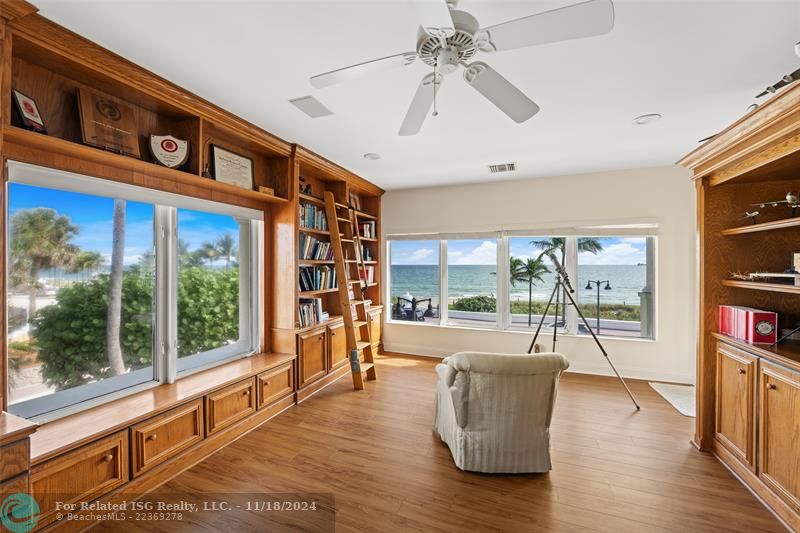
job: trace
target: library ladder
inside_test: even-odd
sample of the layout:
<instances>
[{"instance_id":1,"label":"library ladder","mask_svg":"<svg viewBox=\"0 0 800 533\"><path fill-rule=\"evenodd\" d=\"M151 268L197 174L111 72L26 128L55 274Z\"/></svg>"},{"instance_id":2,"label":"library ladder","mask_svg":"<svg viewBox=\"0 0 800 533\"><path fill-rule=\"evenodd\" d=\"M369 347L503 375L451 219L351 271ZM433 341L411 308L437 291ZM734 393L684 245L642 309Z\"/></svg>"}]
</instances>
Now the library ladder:
<instances>
[{"instance_id":1,"label":"library ladder","mask_svg":"<svg viewBox=\"0 0 800 533\"><path fill-rule=\"evenodd\" d=\"M368 311L369 301L365 299L364 292L367 286L365 265L355 215L352 209L336 202L332 192L325 193L325 205L337 276L338 290L354 389L361 391L364 387L363 377L365 373L368 381L377 379L374 362ZM355 267L356 279L350 279L351 265ZM364 362L360 362L362 353Z\"/></svg>"}]
</instances>

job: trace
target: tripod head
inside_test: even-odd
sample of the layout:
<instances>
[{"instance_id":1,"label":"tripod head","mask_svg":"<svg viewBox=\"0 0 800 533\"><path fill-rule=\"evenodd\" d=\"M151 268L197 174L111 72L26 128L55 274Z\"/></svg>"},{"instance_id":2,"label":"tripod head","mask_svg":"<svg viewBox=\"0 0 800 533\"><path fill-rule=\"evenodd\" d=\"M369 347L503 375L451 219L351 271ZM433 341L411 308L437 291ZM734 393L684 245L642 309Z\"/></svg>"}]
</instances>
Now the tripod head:
<instances>
[{"instance_id":1,"label":"tripod head","mask_svg":"<svg viewBox=\"0 0 800 533\"><path fill-rule=\"evenodd\" d=\"M553 263L555 267L557 274L563 283L570 293L574 293L576 291L571 284L568 273L557 257L553 251L548 251L547 254L550 259Z\"/></svg>"}]
</instances>

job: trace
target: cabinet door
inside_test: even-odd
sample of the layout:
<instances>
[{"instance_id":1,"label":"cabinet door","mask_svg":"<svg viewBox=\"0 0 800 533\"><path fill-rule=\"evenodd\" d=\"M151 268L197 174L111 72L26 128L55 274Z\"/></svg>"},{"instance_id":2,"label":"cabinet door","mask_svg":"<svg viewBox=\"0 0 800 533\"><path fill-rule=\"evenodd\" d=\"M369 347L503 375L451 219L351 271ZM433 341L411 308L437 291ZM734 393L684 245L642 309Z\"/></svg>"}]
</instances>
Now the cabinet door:
<instances>
[{"instance_id":1,"label":"cabinet door","mask_svg":"<svg viewBox=\"0 0 800 533\"><path fill-rule=\"evenodd\" d=\"M759 384L760 418L759 465L759 478L796 512L800 512L800 455L798 451L798 436L800 436L800 374L762 360Z\"/></svg>"},{"instance_id":2,"label":"cabinet door","mask_svg":"<svg viewBox=\"0 0 800 533\"><path fill-rule=\"evenodd\" d=\"M250 415L256 411L255 378L250 378L236 384L229 386L207 395L205 399L206 423L206 435L208 436Z\"/></svg>"},{"instance_id":3,"label":"cabinet door","mask_svg":"<svg viewBox=\"0 0 800 533\"><path fill-rule=\"evenodd\" d=\"M203 403L201 398L193 401L131 427L131 441L132 473L135 477L176 455L200 441L204 439L203 420Z\"/></svg>"},{"instance_id":4,"label":"cabinet door","mask_svg":"<svg viewBox=\"0 0 800 533\"><path fill-rule=\"evenodd\" d=\"M375 310L371 310L369 314L370 328L370 334L372 343L375 348L379 345L381 341L382 327L382 309L377 309Z\"/></svg>"},{"instance_id":5,"label":"cabinet door","mask_svg":"<svg viewBox=\"0 0 800 533\"><path fill-rule=\"evenodd\" d=\"M328 340L329 364L329 369L333 370L347 363L348 358L346 337L344 327L344 322L334 324L328 327Z\"/></svg>"},{"instance_id":6,"label":"cabinet door","mask_svg":"<svg viewBox=\"0 0 800 533\"><path fill-rule=\"evenodd\" d=\"M735 456L754 471L755 465L755 436L754 425L755 405L754 400L755 391L757 358L733 347L719 342L717 349L717 368L716 383L717 387L715 429L715 438Z\"/></svg>"},{"instance_id":7,"label":"cabinet door","mask_svg":"<svg viewBox=\"0 0 800 533\"><path fill-rule=\"evenodd\" d=\"M316 380L325 375L327 371L326 338L326 329L323 328L299 334L299 344L298 351L300 362L300 385L301 387Z\"/></svg>"},{"instance_id":8,"label":"cabinet door","mask_svg":"<svg viewBox=\"0 0 800 533\"><path fill-rule=\"evenodd\" d=\"M288 363L280 367L262 373L257 376L258 410L264 407L294 391L294 375L292 363Z\"/></svg>"}]
</instances>

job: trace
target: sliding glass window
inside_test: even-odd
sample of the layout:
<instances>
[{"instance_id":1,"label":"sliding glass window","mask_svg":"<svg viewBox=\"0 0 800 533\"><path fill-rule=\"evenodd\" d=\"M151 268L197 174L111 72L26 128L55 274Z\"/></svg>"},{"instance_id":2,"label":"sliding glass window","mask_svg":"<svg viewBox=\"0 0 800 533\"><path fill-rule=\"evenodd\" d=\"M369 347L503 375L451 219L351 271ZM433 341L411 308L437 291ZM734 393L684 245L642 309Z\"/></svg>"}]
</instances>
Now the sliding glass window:
<instances>
[{"instance_id":1,"label":"sliding glass window","mask_svg":"<svg viewBox=\"0 0 800 533\"><path fill-rule=\"evenodd\" d=\"M462 240L452 239L446 241L447 251L447 312L448 322L454 324L481 326L495 326L497 322L497 238L493 237L484 239L466 239Z\"/></svg>"},{"instance_id":2,"label":"sliding glass window","mask_svg":"<svg viewBox=\"0 0 800 533\"><path fill-rule=\"evenodd\" d=\"M515 328L537 328L541 321L549 300L552 303L542 326L544 331L551 330L555 326L562 330L566 325L567 310L564 304L565 298L563 291L553 292L556 279L556 267L550 256L554 255L560 264L565 264L565 246L567 239L562 237L534 236L508 238L509 260L509 326Z\"/></svg>"},{"instance_id":3,"label":"sliding glass window","mask_svg":"<svg viewBox=\"0 0 800 533\"><path fill-rule=\"evenodd\" d=\"M260 212L173 195L9 161L6 302L7 307L8 411L27 418L51 419L158 383L171 382L190 370L254 353L260 340L258 287Z\"/></svg>"},{"instance_id":4,"label":"sliding glass window","mask_svg":"<svg viewBox=\"0 0 800 533\"><path fill-rule=\"evenodd\" d=\"M438 324L440 316L440 242L436 240L396 240L391 243L389 251L389 265L391 320L416 323Z\"/></svg>"}]
</instances>

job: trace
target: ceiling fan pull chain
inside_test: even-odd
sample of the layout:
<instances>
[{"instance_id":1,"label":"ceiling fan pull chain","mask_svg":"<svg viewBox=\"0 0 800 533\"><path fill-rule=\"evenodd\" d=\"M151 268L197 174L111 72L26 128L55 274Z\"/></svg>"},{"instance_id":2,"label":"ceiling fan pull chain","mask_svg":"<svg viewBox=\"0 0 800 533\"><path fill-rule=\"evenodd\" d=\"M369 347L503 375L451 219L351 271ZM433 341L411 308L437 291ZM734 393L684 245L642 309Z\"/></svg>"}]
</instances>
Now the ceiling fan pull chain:
<instances>
[{"instance_id":1,"label":"ceiling fan pull chain","mask_svg":"<svg viewBox=\"0 0 800 533\"><path fill-rule=\"evenodd\" d=\"M437 69L435 65L434 66L433 89L433 111L432 116L434 117L438 116L437 103Z\"/></svg>"}]
</instances>

